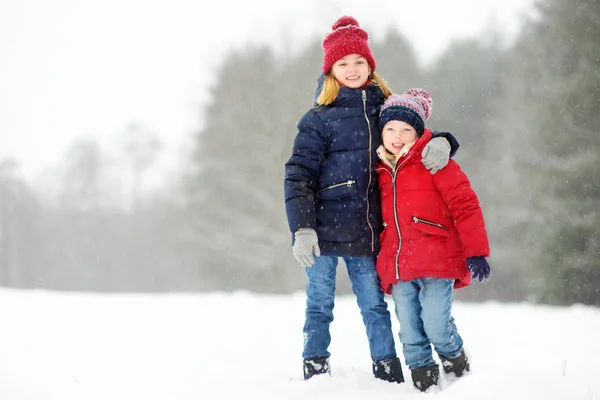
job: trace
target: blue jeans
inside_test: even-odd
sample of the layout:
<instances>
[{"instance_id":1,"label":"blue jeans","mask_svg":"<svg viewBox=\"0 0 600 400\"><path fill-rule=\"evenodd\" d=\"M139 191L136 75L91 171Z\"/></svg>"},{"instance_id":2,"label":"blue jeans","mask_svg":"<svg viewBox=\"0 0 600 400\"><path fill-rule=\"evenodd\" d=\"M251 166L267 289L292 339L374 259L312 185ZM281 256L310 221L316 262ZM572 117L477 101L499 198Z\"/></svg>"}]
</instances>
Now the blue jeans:
<instances>
[{"instance_id":1,"label":"blue jeans","mask_svg":"<svg viewBox=\"0 0 600 400\"><path fill-rule=\"evenodd\" d=\"M366 330L372 360L377 361L396 357L396 352L390 317L375 267L376 263L375 255L366 257L343 257L346 264L353 291L356 296ZM306 290L307 295L305 324L303 329L304 335L304 343L303 358L330 357L328 350L331 339L329 327L333 319L334 297L338 257L321 256L316 258L316 263L311 267L306 268L308 279Z\"/></svg>"},{"instance_id":2,"label":"blue jeans","mask_svg":"<svg viewBox=\"0 0 600 400\"><path fill-rule=\"evenodd\" d=\"M395 306L395 312L400 324L400 330L399 337L402 344L405 360L410 370L436 365L432 354L431 343L438 354L447 358L455 358L460 354L464 342L458 333L451 313L454 279L428 278L421 278L405 282L400 281L392 287L392 295Z\"/></svg>"}]
</instances>

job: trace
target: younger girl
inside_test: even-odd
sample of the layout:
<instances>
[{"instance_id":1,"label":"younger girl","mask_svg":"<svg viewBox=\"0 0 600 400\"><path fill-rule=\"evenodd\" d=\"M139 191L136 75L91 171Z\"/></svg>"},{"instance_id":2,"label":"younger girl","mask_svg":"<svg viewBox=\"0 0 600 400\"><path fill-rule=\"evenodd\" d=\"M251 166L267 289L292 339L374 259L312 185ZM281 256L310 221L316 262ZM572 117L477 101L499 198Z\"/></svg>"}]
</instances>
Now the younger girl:
<instances>
[{"instance_id":1,"label":"younger girl","mask_svg":"<svg viewBox=\"0 0 600 400\"><path fill-rule=\"evenodd\" d=\"M469 370L469 363L463 348L463 341L456 328L451 312L454 288L464 287L470 283L470 273L481 282L490 278L490 268L485 258L489 255L489 246L479 201L466 176L454 160L450 160L448 166L432 176L421 164L421 152L433 135L423 124L431 113L431 96L424 89L411 89L403 94L389 96L381 108L379 126L381 127L383 144L376 150L380 160L377 167L381 197L384 229L381 235L381 249L377 261L377 269L383 290L392 296L400 326L400 337L406 362L411 372L413 384L423 392L438 382L439 369L432 355L431 343L440 357L445 373L452 373L459 377Z\"/></svg>"}]
</instances>

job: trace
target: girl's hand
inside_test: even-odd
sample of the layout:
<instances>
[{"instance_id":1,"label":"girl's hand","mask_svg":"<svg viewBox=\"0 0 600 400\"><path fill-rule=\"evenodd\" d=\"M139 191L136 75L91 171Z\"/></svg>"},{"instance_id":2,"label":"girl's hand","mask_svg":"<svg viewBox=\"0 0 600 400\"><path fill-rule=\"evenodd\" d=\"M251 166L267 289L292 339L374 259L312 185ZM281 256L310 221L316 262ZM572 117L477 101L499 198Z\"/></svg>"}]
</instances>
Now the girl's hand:
<instances>
[{"instance_id":1,"label":"girl's hand","mask_svg":"<svg viewBox=\"0 0 600 400\"><path fill-rule=\"evenodd\" d=\"M422 162L426 169L430 170L431 174L434 174L445 167L449 161L451 147L449 141L442 137L437 137L430 140L422 151Z\"/></svg>"}]
</instances>

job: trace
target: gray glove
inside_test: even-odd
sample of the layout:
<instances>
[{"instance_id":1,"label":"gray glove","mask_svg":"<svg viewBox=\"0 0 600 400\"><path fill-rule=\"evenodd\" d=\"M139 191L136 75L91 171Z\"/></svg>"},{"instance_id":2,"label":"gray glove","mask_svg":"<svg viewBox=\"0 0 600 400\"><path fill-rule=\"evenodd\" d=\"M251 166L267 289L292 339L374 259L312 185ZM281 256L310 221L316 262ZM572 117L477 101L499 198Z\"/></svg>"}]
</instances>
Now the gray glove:
<instances>
[{"instance_id":1,"label":"gray glove","mask_svg":"<svg viewBox=\"0 0 600 400\"><path fill-rule=\"evenodd\" d=\"M446 167L449 161L451 147L449 141L442 137L438 137L430 140L422 151L422 162L426 169L430 170L431 174L434 174L445 167Z\"/></svg>"},{"instance_id":2,"label":"gray glove","mask_svg":"<svg viewBox=\"0 0 600 400\"><path fill-rule=\"evenodd\" d=\"M310 267L316 263L313 255L320 256L320 249L318 245L318 238L314 229L310 228L304 228L295 232L295 242L293 246L293 253L298 262L304 267Z\"/></svg>"}]
</instances>

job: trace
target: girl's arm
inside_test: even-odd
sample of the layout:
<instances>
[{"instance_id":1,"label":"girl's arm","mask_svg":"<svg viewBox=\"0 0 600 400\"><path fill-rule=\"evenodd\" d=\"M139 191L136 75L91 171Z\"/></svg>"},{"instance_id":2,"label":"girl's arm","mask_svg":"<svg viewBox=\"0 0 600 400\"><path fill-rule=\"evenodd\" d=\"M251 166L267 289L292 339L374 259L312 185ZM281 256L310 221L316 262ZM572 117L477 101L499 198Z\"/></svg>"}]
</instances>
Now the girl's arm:
<instances>
[{"instance_id":1,"label":"girl's arm","mask_svg":"<svg viewBox=\"0 0 600 400\"><path fill-rule=\"evenodd\" d=\"M437 131L433 131L432 134L432 139L438 138L439 137L443 138L447 140L450 146L450 157L454 157L459 149L460 145L458 141L454 136L454 135L449 132Z\"/></svg>"},{"instance_id":2,"label":"girl's arm","mask_svg":"<svg viewBox=\"0 0 600 400\"><path fill-rule=\"evenodd\" d=\"M440 170L446 167L450 158L455 155L459 147L459 144L455 137L449 132L436 132L438 131L432 133L432 137L423 150L421 156L423 165L433 174L435 174Z\"/></svg>"},{"instance_id":3,"label":"girl's arm","mask_svg":"<svg viewBox=\"0 0 600 400\"><path fill-rule=\"evenodd\" d=\"M490 252L488 239L485 226L483 215L477 195L473 190L469 180L458 164L454 160L450 160L449 165L433 176L434 183L450 211L451 215L454 220L462 243L465 249L465 257L480 256L488 257Z\"/></svg>"},{"instance_id":4,"label":"girl's arm","mask_svg":"<svg viewBox=\"0 0 600 400\"><path fill-rule=\"evenodd\" d=\"M316 186L319 179L321 162L325 152L325 142L323 138L324 126L315 111L311 109L300 120L298 124L298 132L294 141L292 155L285 165L284 192L288 222L291 232L295 232L299 229L308 227L316 229L316 225L314 195Z\"/></svg>"}]
</instances>

